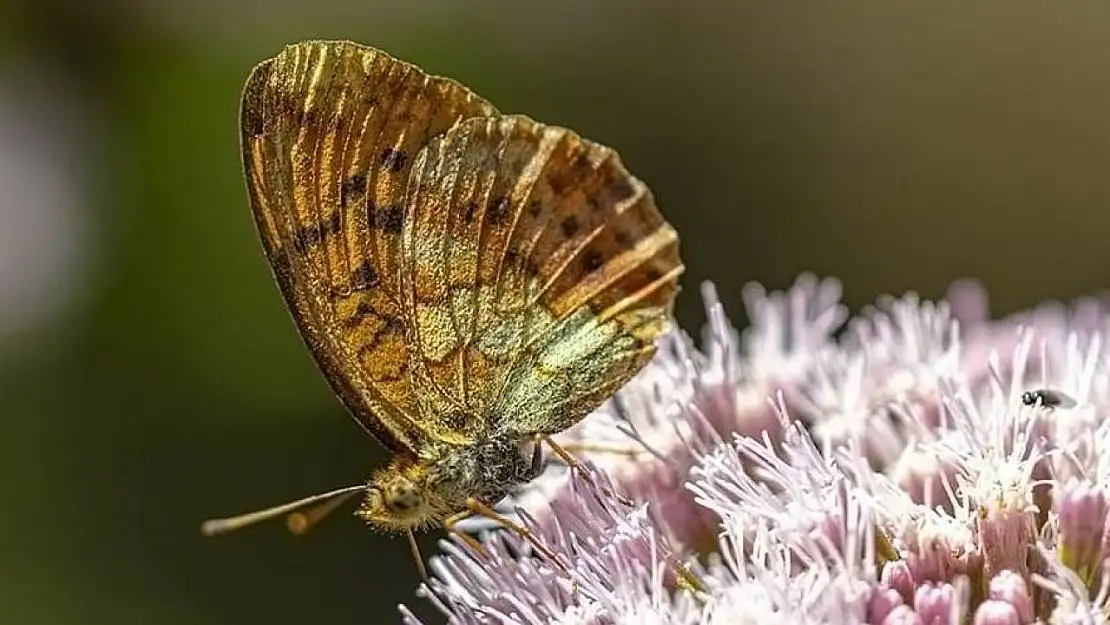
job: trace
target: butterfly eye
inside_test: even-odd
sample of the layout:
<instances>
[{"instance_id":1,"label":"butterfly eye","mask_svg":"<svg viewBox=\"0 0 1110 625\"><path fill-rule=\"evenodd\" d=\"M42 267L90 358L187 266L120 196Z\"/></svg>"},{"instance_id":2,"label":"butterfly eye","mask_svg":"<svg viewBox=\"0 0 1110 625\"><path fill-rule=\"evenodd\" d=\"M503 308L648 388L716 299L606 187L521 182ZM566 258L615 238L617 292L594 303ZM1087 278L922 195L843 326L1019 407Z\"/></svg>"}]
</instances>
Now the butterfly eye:
<instances>
[{"instance_id":1,"label":"butterfly eye","mask_svg":"<svg viewBox=\"0 0 1110 625\"><path fill-rule=\"evenodd\" d=\"M385 503L388 508L399 513L405 513L420 507L422 499L418 490L411 482L405 479L401 479L393 483L385 492Z\"/></svg>"}]
</instances>

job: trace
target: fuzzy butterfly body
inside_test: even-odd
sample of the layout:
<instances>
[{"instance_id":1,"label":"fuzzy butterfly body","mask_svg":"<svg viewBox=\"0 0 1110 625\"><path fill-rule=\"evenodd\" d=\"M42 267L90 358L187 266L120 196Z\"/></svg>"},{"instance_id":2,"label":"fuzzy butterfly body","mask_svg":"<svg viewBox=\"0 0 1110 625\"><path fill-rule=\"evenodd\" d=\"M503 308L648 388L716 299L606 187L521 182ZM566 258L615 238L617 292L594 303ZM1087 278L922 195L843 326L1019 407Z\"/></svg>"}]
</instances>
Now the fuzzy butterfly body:
<instances>
[{"instance_id":1,"label":"fuzzy butterfly body","mask_svg":"<svg viewBox=\"0 0 1110 625\"><path fill-rule=\"evenodd\" d=\"M535 474L528 450L536 437L565 430L602 403L649 362L656 338L666 330L681 269L676 231L662 218L647 187L627 172L615 152L562 128L544 125L522 116L504 114L457 82L433 76L377 50L349 42L312 42L293 45L256 67L247 81L241 106L242 153L251 203L266 255L303 338L337 394L359 423L394 453L393 463L372 477L359 515L375 526L401 530L440 520L464 508L468 496L494 501Z\"/></svg>"}]
</instances>

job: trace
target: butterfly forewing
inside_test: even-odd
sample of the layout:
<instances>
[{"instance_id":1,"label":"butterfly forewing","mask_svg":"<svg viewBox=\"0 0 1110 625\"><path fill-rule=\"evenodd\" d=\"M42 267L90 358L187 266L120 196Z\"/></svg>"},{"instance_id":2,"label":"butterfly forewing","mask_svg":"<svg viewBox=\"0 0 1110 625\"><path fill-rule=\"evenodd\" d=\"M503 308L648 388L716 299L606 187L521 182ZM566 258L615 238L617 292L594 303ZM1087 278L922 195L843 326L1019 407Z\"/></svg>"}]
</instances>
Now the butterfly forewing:
<instances>
[{"instance_id":1,"label":"butterfly forewing","mask_svg":"<svg viewBox=\"0 0 1110 625\"><path fill-rule=\"evenodd\" d=\"M497 115L490 104L452 80L428 76L419 69L371 48L345 42L304 42L289 47L253 71L244 90L241 111L243 157L253 210L268 258L303 337L337 393L359 421L394 452L419 449L424 432L409 375L408 321L400 293L400 244L405 223L404 193L409 172L421 147L465 118Z\"/></svg>"},{"instance_id":2,"label":"butterfly forewing","mask_svg":"<svg viewBox=\"0 0 1110 625\"><path fill-rule=\"evenodd\" d=\"M445 440L462 440L481 432L549 433L568 428L631 378L650 359L656 339L666 325L681 270L676 232L661 217L647 188L626 171L614 152L561 128L545 126L520 116L466 120L432 141L416 158L408 183L401 278L406 308L414 321L413 349L418 351L417 393L426 408L425 417L441 419L434 429Z\"/></svg>"}]
</instances>

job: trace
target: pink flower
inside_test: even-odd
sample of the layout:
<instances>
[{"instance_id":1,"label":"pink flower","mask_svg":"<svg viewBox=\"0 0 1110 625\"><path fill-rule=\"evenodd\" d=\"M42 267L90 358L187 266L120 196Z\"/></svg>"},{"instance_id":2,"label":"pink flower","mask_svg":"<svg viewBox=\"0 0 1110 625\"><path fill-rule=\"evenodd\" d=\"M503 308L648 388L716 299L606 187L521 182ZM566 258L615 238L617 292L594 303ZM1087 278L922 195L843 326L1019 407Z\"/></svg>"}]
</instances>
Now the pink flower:
<instances>
[{"instance_id":1,"label":"pink flower","mask_svg":"<svg viewBox=\"0 0 1110 625\"><path fill-rule=\"evenodd\" d=\"M848 322L836 281L804 276L784 294L749 285L743 294L752 326L740 333L729 322L712 286L703 290L709 318L700 348L681 330L665 337L653 362L603 407L556 439L584 462L574 470L552 457L547 471L497 508L530 529L527 539L478 519L467 522L485 545L480 553L455 537L432 562L434 578L419 591L455 623L674 623L775 625L779 623L1004 623L1106 623L1110 548L1106 484L1110 484L1110 309L1103 300L1083 299L1070 306L1048 304L1004 320L990 321L982 289L967 281L954 286L949 301L927 302L914 295L885 299ZM1068 401L1026 401L1031 397L1066 397ZM418 621L403 608L406 623Z\"/></svg>"}]
</instances>

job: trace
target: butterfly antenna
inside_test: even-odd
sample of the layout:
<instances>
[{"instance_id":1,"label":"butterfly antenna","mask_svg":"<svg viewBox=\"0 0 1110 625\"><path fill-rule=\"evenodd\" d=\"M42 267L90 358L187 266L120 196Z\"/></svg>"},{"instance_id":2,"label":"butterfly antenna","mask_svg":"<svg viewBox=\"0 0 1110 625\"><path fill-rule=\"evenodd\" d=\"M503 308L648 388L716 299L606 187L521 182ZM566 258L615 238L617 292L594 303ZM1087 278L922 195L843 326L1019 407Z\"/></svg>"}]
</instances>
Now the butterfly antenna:
<instances>
[{"instance_id":1,"label":"butterfly antenna","mask_svg":"<svg viewBox=\"0 0 1110 625\"><path fill-rule=\"evenodd\" d=\"M201 533L206 536L215 536L233 531L280 516L292 513L287 523L290 531L298 534L303 533L337 507L357 493L365 491L365 484L347 487L308 497L289 503L258 511L227 518L207 520L201 526ZM299 509L316 504L312 509L304 513L298 512Z\"/></svg>"},{"instance_id":2,"label":"butterfly antenna","mask_svg":"<svg viewBox=\"0 0 1110 625\"><path fill-rule=\"evenodd\" d=\"M328 516L332 512L351 498L363 492L365 488L359 488L349 492L338 494L334 497L326 500L306 510L293 512L286 517L286 525L288 530L295 535L302 535Z\"/></svg>"}]
</instances>

